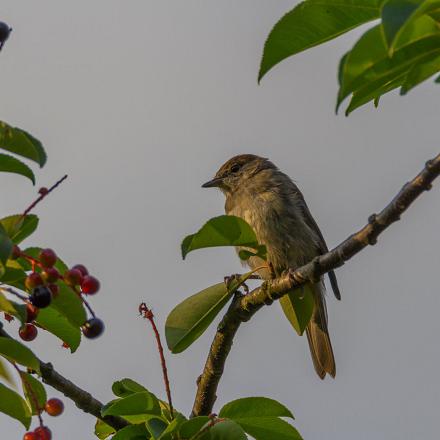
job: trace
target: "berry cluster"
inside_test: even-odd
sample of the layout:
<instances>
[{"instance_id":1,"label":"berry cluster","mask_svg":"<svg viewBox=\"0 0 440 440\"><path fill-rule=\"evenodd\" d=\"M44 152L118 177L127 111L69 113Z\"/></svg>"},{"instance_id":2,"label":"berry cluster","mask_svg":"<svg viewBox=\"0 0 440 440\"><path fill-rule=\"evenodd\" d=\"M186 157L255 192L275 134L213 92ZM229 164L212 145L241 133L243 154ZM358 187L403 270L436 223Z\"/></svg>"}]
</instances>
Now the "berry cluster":
<instances>
[{"instance_id":1,"label":"berry cluster","mask_svg":"<svg viewBox=\"0 0 440 440\"><path fill-rule=\"evenodd\" d=\"M40 424L35 430L25 433L22 440L51 440L52 436L50 429L46 426ZM50 416L59 416L64 410L64 406L63 402L59 399L55 398L50 398L46 403L44 409Z\"/></svg>"},{"instance_id":2,"label":"berry cluster","mask_svg":"<svg viewBox=\"0 0 440 440\"><path fill-rule=\"evenodd\" d=\"M18 246L14 246L12 254L12 259L22 258L30 262L32 266L32 272L28 274L24 282L26 289L30 294L26 301L26 322L19 330L19 334L20 338L26 341L31 341L35 339L38 333L37 327L34 322L38 315L40 309L47 307L51 304L52 300L59 295L59 287L57 283L60 281L65 283L80 297L92 315L92 318L86 321L82 327L83 336L92 339L101 335L104 330L104 323L98 318L96 318L92 310L82 295L94 295L100 290L100 284L99 280L90 274L84 265L78 264L66 270L62 274L55 266L58 260L56 253L51 249L44 249L40 251L38 258L34 258L25 254Z\"/></svg>"}]
</instances>

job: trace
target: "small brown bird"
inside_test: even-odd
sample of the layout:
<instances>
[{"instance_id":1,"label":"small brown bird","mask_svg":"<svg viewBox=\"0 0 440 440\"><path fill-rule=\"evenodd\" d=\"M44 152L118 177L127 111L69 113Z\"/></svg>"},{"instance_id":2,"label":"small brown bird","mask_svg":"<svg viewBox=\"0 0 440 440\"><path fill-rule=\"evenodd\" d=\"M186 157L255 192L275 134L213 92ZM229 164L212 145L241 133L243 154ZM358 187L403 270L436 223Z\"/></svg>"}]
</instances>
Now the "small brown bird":
<instances>
[{"instance_id":1,"label":"small brown bird","mask_svg":"<svg viewBox=\"0 0 440 440\"><path fill-rule=\"evenodd\" d=\"M262 279L278 276L287 269L300 267L310 261L316 256L328 251L325 241L305 202L303 195L291 179L267 159L252 154L244 154L232 158L221 167L212 180L201 186L206 187L218 187L226 196L225 212L243 218L254 230L260 243L266 246L269 266L258 271ZM322 279L316 283L308 283L304 289L311 289L314 301L314 307L311 320L307 326L306 331L315 370L322 380L328 372L334 378L336 373L335 361L328 331L324 283ZM294 297L287 294L279 300L287 318L291 321L290 314ZM265 262L260 257L251 257L246 263L253 269L264 266ZM331 271L329 275L332 288L337 299L341 298L335 274Z\"/></svg>"}]
</instances>

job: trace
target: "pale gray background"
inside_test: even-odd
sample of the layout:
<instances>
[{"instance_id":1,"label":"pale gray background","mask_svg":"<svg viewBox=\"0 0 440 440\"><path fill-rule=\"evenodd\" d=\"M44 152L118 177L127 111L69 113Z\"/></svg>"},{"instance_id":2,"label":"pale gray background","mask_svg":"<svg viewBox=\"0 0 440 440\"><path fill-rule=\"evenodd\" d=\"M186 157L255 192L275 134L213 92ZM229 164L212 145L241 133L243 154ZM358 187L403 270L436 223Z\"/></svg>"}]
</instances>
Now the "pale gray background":
<instances>
[{"instance_id":1,"label":"pale gray background","mask_svg":"<svg viewBox=\"0 0 440 440\"><path fill-rule=\"evenodd\" d=\"M43 335L30 345L43 359L53 361L58 370L105 402L111 398L110 385L115 378L132 377L164 397L160 366L150 327L136 315L141 299L153 307L161 328L169 311L179 300L242 269L232 249L196 251L183 262L178 249L182 238L211 217L223 212L223 196L217 191L199 188L230 155L247 152L268 156L298 182L330 246L336 245L386 204L406 180L416 174L426 160L438 152L439 85L425 84L403 99L394 94L383 99L378 110L369 105L348 117L334 115L337 61L354 40L354 34L298 56L278 66L258 87L256 77L263 43L273 23L294 4L285 0L159 1L77 1L41 0L37 2L2 1L0 18L14 27L14 33L0 56L1 119L24 128L42 140L50 157L46 168L38 174L38 185L49 185L66 172L70 179L34 211L42 217L39 230L27 243L54 247L70 263L83 262L102 280L103 290L91 302L108 327L104 336L95 342L87 341L71 356L51 335ZM292 332L276 304L261 311L240 330L220 385L217 409L228 400L251 395L272 396L289 406L296 415L296 425L306 440L437 439L440 402L438 297L440 184L436 186L381 238L377 246L366 250L337 272L344 300L339 303L329 295L330 329L337 361L337 378L320 381L314 372L306 343ZM195 378L201 371L215 326L182 355L167 355L175 403L178 409L189 414L195 390ZM92 439L93 421L64 399L68 407L61 418L47 418L56 440ZM36 190L22 177L0 174L2 215L19 212L35 197ZM1 438L20 439L24 431L18 423L0 414Z\"/></svg>"}]
</instances>

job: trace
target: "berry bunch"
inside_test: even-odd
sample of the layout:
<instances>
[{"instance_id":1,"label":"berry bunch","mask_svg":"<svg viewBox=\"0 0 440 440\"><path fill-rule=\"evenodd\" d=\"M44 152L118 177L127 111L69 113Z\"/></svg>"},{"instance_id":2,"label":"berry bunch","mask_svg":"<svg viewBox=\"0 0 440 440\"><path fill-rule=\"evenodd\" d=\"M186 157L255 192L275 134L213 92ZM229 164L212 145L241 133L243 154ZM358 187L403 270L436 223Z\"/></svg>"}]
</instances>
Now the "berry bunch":
<instances>
[{"instance_id":1,"label":"berry bunch","mask_svg":"<svg viewBox=\"0 0 440 440\"><path fill-rule=\"evenodd\" d=\"M88 338L93 339L101 335L104 330L104 325L103 321L96 317L91 308L83 296L96 294L100 288L100 284L99 280L90 274L84 265L78 264L66 270L62 273L55 267L58 260L56 253L51 249L47 248L40 251L37 259L23 253L18 246L14 246L12 253L12 259L23 258L32 264L32 272L28 274L24 282L26 289L30 294L26 301L26 323L19 329L19 336L26 341L31 341L35 339L38 333L37 328L34 323L40 309L47 307L51 304L52 300L59 295L59 287L58 282L63 282L71 288L82 300L84 304L91 313L92 317L86 321L82 327L83 335Z\"/></svg>"},{"instance_id":2,"label":"berry bunch","mask_svg":"<svg viewBox=\"0 0 440 440\"><path fill-rule=\"evenodd\" d=\"M23 440L51 440L52 436L50 429L46 426L41 423L34 431L31 431L24 434ZM51 416L58 416L63 413L64 409L64 404L60 399L54 398L50 398L45 404L44 410Z\"/></svg>"}]
</instances>

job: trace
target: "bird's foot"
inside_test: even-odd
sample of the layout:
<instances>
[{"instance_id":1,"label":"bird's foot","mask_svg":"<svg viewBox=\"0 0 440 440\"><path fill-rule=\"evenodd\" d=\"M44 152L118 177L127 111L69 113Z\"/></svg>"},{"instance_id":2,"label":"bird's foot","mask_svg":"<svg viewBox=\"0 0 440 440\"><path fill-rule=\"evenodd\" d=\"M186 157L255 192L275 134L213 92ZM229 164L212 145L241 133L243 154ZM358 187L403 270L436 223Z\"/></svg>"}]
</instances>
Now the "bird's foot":
<instances>
[{"instance_id":1,"label":"bird's foot","mask_svg":"<svg viewBox=\"0 0 440 440\"><path fill-rule=\"evenodd\" d=\"M232 275L224 277L224 282L227 288L227 289L231 289L233 286L233 282L239 283L242 276L241 274L232 274ZM237 291L239 287L242 287L246 295L249 293L249 288L244 282L240 284L238 284L238 286L235 290Z\"/></svg>"}]
</instances>

